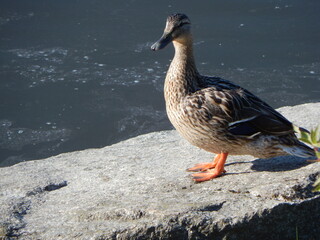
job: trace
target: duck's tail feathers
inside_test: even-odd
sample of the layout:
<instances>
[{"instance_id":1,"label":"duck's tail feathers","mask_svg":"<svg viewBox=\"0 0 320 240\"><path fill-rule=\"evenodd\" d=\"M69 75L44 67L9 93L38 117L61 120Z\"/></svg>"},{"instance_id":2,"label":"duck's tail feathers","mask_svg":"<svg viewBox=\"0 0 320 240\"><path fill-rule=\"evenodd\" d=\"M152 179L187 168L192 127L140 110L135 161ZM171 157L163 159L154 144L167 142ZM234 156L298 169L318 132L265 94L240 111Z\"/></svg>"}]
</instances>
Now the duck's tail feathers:
<instances>
[{"instance_id":1,"label":"duck's tail feathers","mask_svg":"<svg viewBox=\"0 0 320 240\"><path fill-rule=\"evenodd\" d=\"M309 147L303 143L299 142L299 144L293 146L281 145L282 150L288 153L288 154L304 158L310 158L317 159L316 155L315 150Z\"/></svg>"},{"instance_id":2,"label":"duck's tail feathers","mask_svg":"<svg viewBox=\"0 0 320 240\"><path fill-rule=\"evenodd\" d=\"M293 124L292 125L292 126L294 130L294 131L298 133L299 132L304 132L310 134L310 131L306 129Z\"/></svg>"}]
</instances>

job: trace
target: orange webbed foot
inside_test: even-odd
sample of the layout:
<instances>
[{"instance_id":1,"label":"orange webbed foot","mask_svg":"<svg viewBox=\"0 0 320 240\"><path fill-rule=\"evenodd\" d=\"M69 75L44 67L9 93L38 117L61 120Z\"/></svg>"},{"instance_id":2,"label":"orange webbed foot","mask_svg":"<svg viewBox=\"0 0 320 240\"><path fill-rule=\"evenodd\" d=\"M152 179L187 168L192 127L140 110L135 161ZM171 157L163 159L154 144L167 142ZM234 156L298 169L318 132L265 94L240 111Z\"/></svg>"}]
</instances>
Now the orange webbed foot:
<instances>
[{"instance_id":1,"label":"orange webbed foot","mask_svg":"<svg viewBox=\"0 0 320 240\"><path fill-rule=\"evenodd\" d=\"M215 166L213 162L207 162L205 163L201 163L197 164L193 167L187 169L187 171L195 172L202 171L206 171L206 170L214 168Z\"/></svg>"},{"instance_id":2,"label":"orange webbed foot","mask_svg":"<svg viewBox=\"0 0 320 240\"><path fill-rule=\"evenodd\" d=\"M187 171L197 172L200 171L204 171L215 168L221 157L221 154L217 154L213 161L213 162L200 163L195 165L194 167L190 168L187 169Z\"/></svg>"},{"instance_id":3,"label":"orange webbed foot","mask_svg":"<svg viewBox=\"0 0 320 240\"><path fill-rule=\"evenodd\" d=\"M205 172L198 173L192 174L193 180L196 182L202 182L210 180L214 178L216 178L220 176L227 171L224 170L224 169L220 172L215 169L211 170L208 170Z\"/></svg>"},{"instance_id":4,"label":"orange webbed foot","mask_svg":"<svg viewBox=\"0 0 320 240\"><path fill-rule=\"evenodd\" d=\"M226 161L228 154L229 153L221 153L217 155L212 163L203 163L195 165L195 167L189 168L188 171L202 171L199 173L192 174L193 180L197 182L201 182L210 180L219 176L226 172L224 168L224 165Z\"/></svg>"}]
</instances>

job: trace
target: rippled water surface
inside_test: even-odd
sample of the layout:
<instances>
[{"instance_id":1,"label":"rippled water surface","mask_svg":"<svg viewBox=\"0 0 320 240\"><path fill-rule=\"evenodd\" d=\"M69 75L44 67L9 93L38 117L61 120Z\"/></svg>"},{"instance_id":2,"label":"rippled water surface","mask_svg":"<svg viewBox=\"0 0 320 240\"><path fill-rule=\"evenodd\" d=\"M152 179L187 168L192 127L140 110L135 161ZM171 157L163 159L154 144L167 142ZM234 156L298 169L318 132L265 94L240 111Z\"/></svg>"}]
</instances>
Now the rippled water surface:
<instances>
[{"instance_id":1,"label":"rippled water surface","mask_svg":"<svg viewBox=\"0 0 320 240\"><path fill-rule=\"evenodd\" d=\"M217 75L233 81L247 88L275 107L320 101L320 30L320 2L315 0L307 1L290 0L278 1L230 1L149 1L145 0L135 1L97 0L93 1L77 0L63 1L35 0L31 1L3 0L0 5L0 166L8 166L18 162L46 157L69 151L105 146L133 136L148 132L172 128L165 114L163 95L163 79L173 54L172 46L157 52L150 51L150 45L161 36L167 15L174 12L184 12L191 18L193 28L196 60L200 73L208 75Z\"/></svg>"}]
</instances>

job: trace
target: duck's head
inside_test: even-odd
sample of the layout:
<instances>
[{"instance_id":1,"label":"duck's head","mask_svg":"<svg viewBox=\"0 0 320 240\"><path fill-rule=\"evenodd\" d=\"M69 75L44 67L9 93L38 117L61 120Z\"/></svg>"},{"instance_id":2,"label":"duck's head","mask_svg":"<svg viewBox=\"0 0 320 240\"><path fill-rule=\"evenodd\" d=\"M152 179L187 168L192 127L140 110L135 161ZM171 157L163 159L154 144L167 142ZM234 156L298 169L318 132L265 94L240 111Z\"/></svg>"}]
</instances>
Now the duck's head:
<instances>
[{"instance_id":1,"label":"duck's head","mask_svg":"<svg viewBox=\"0 0 320 240\"><path fill-rule=\"evenodd\" d=\"M165 29L163 34L161 38L150 47L154 51L162 49L167 46L170 42L175 41L183 44L187 44L191 39L191 37L190 28L191 24L189 19L185 14L178 13L168 16Z\"/></svg>"}]
</instances>

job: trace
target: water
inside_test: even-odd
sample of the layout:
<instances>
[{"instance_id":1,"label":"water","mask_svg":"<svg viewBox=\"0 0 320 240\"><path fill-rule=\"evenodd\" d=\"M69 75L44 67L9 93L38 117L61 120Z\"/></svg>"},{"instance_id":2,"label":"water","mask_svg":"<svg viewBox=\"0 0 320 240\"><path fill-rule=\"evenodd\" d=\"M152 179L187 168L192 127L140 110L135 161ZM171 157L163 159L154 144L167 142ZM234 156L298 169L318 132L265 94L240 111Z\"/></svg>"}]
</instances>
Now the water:
<instances>
[{"instance_id":1,"label":"water","mask_svg":"<svg viewBox=\"0 0 320 240\"><path fill-rule=\"evenodd\" d=\"M222 0L212 1L149 1L145 0L135 1L104 0L87 1L83 0L63 1L35 0L31 1L13 0L1 0L0 11L0 166L9 166L18 162L34 159L39 159L64 152L105 146L143 133L173 128L166 117L163 96L163 79L173 54L172 46L157 52L150 51L150 45L161 36L167 15L176 12L185 12L191 18L195 42L195 54L199 70L203 74L220 76L233 81L251 90L274 107L320 101L320 49L319 45L320 35L320 2L315 0L305 1L292 0L274 1L226 1Z\"/></svg>"}]
</instances>

